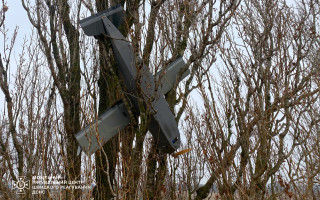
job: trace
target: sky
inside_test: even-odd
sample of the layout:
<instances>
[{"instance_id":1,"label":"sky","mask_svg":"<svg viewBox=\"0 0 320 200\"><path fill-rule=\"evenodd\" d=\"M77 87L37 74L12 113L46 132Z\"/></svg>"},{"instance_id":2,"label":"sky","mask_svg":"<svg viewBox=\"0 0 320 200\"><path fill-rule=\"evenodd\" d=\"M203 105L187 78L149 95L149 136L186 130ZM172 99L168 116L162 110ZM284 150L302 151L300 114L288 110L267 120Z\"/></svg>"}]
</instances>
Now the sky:
<instances>
[{"instance_id":1,"label":"sky","mask_svg":"<svg viewBox=\"0 0 320 200\"><path fill-rule=\"evenodd\" d=\"M11 79L10 77L11 84L14 80L13 75L15 74L16 68L16 63L19 57L18 58L20 51L21 53L21 46L23 42L24 37L28 37L29 34L31 34L31 25L28 19L26 12L23 8L21 2L21 0L7 0L6 5L8 6L8 10L6 13L5 27L8 31L8 37L11 37L16 26L17 28L18 26L18 33L12 57L10 68L10 73ZM4 96L2 91L0 91L0 116L5 106L4 101ZM0 52L2 56L4 52L4 39L2 34L0 34ZM292 5L294 1L290 0L286 2ZM0 0L0 9L2 9L2 3ZM195 96L192 97L196 99ZM201 183L205 182L203 180ZM197 95L198 94L194 94L192 95ZM1 116L0 119L1 121Z\"/></svg>"},{"instance_id":2,"label":"sky","mask_svg":"<svg viewBox=\"0 0 320 200\"><path fill-rule=\"evenodd\" d=\"M11 0L6 3L8 7L8 9L6 13L5 23L5 27L9 30L9 35L13 35L12 34L14 30L17 26L19 29L17 41L15 46L21 46L23 39L23 37L31 32L31 25L28 19L26 12L22 6L21 1L19 0ZM1 45L1 54L3 51L3 36L1 35L0 43ZM4 6L0 2L1 7Z\"/></svg>"},{"instance_id":3,"label":"sky","mask_svg":"<svg viewBox=\"0 0 320 200\"><path fill-rule=\"evenodd\" d=\"M31 32L31 25L28 19L26 12L22 6L21 1L19 0L10 0L5 3L5 4L8 8L7 12L5 14L5 20L4 27L6 31L7 29L7 37L11 38L14 31L17 26L18 30L18 33L12 54L10 65L10 78L8 77L11 83L14 81L13 75L15 74L16 70L16 63L18 59L19 54L21 51L24 37L29 35ZM5 48L4 44L4 38L3 33L0 33L0 52L3 59L3 57ZM2 91L0 91L0 114L3 110L5 105L1 102L4 102L4 95ZM3 5L1 0L0 5L0 9L2 10ZM6 40L6 44L10 44L10 40Z\"/></svg>"}]
</instances>

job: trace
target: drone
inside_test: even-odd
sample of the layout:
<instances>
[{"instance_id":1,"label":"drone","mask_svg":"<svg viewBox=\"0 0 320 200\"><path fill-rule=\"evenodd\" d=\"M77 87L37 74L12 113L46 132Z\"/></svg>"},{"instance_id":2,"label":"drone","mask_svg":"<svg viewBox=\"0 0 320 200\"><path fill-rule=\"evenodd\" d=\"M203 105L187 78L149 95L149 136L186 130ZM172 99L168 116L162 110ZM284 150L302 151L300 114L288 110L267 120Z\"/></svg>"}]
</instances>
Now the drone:
<instances>
[{"instance_id":1,"label":"drone","mask_svg":"<svg viewBox=\"0 0 320 200\"><path fill-rule=\"evenodd\" d=\"M181 141L177 123L173 114L164 96L171 89L175 82L181 69L185 68L186 64L180 56L162 71L152 75L148 68L142 64L141 68L137 71L135 57L132 46L121 33L118 29L124 21L124 10L122 6L118 5L86 18L80 21L80 25L87 36L94 36L96 39L104 35L110 39L111 45L117 65L119 73L129 94L129 101L139 113L139 107L138 98L142 100L145 105L149 105L153 111L148 129L155 140L159 150L164 153L172 153L180 147ZM96 151L103 145L113 137L121 130L130 124L130 116L124 102L121 100L107 110L101 115L92 124L87 126L75 135L80 146L89 156ZM190 74L189 68L182 75L182 79ZM161 84L156 84L156 80L161 75ZM138 95L138 86L143 94ZM141 84L137 86L137 78L139 82Z\"/></svg>"}]
</instances>

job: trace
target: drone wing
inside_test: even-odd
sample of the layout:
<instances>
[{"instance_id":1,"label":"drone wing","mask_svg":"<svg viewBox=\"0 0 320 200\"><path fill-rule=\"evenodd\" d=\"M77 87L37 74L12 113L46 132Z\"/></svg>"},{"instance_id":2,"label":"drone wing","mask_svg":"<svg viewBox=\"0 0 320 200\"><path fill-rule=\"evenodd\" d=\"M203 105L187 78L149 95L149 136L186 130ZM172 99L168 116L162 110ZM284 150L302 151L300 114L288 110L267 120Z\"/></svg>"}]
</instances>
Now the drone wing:
<instances>
[{"instance_id":1,"label":"drone wing","mask_svg":"<svg viewBox=\"0 0 320 200\"><path fill-rule=\"evenodd\" d=\"M89 155L90 155L96 151L102 146L110 139L116 135L116 134L130 123L130 118L124 103L120 101L110 108L105 112L96 120L76 134L76 138L80 145L83 150ZM163 77L161 77L161 90L163 94L166 94L171 88L174 84L180 70L185 67L185 63L182 58L178 58L166 68ZM182 77L186 77L191 71L187 70ZM159 76L159 72L158 74L155 76Z\"/></svg>"},{"instance_id":2,"label":"drone wing","mask_svg":"<svg viewBox=\"0 0 320 200\"><path fill-rule=\"evenodd\" d=\"M159 148L168 153L172 152L180 147L180 136L176 121L162 93L168 92L175 82L179 71L185 64L182 58L179 59L166 69L167 70L161 82L162 87L161 90L157 90L155 84L155 78L146 66L142 66L138 72L135 66L134 53L131 45L120 32L117 27L122 23L124 13L122 7L118 6L84 19L80 23L86 35L91 36L107 35L110 39L119 70L128 91L133 94L130 99L134 106L139 109L138 101L136 96L137 92L136 80L139 74L140 78L141 88L144 94L142 96L146 104L156 111L152 116L149 130L152 134L158 143ZM108 110L95 122L78 133L76 137L79 142L81 147L90 155L111 138L120 130L130 123L130 119L123 103L120 102ZM183 76L189 75L188 69Z\"/></svg>"},{"instance_id":3,"label":"drone wing","mask_svg":"<svg viewBox=\"0 0 320 200\"><path fill-rule=\"evenodd\" d=\"M87 126L78 133L75 136L83 150L89 155L90 155L96 151L101 147L109 140L114 136L122 129L130 123L130 118L128 113L123 102L120 101L105 112L95 121L91 124Z\"/></svg>"}]
</instances>

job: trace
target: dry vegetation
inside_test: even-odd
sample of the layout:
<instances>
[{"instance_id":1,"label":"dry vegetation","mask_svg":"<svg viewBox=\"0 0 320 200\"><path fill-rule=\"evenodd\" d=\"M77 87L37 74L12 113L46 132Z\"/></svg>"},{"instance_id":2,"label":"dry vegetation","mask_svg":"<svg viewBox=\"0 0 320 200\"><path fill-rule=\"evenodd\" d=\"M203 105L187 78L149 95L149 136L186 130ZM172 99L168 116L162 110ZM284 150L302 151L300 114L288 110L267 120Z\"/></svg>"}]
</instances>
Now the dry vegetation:
<instances>
[{"instance_id":1,"label":"dry vegetation","mask_svg":"<svg viewBox=\"0 0 320 200\"><path fill-rule=\"evenodd\" d=\"M1 101L0 126L0 199L7 199L216 199L320 199L320 37L320 2L316 0L299 1L288 5L285 0L148 0L81 0L73 1L55 0L16 1L24 7L32 28L30 36L26 36L22 47L15 46L17 30L10 36L6 29L6 12L10 12L4 0L0 6L0 30L3 41L0 52L0 88L4 97ZM120 99L129 100L120 78L108 38L103 36L96 39L85 37L79 25L80 19L119 3L126 9L126 19L120 30L131 42L137 56L155 73L164 68L177 57L183 56L191 73L184 81L180 76L166 98L175 115L184 139L181 149L193 148L190 152L175 158L157 151L154 140L147 131L150 111L141 102L140 117L132 117L131 123L92 157L87 157L84 152L77 154L78 144L73 135ZM82 180L88 185L94 184L95 188L88 190L45 190L44 194L32 194L31 188L23 195L17 195L11 183L22 176L31 181L33 176L61 176L65 180ZM11 59L13 55L18 55L16 62ZM10 68L17 69L13 74ZM129 111L134 112L128 104Z\"/></svg>"}]
</instances>

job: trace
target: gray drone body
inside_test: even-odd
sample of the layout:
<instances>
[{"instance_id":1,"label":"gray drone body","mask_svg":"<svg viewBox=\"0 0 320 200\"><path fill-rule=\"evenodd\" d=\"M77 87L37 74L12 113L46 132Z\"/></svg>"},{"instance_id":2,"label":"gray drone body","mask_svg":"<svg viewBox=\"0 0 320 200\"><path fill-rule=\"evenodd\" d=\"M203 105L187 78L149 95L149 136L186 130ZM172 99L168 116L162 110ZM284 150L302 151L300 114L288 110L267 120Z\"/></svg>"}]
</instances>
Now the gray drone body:
<instances>
[{"instance_id":1,"label":"gray drone body","mask_svg":"<svg viewBox=\"0 0 320 200\"><path fill-rule=\"evenodd\" d=\"M176 150L180 145L180 136L177 124L174 116L170 109L163 95L168 92L173 85L180 70L186 65L181 57L168 66L161 80L160 88L156 88L155 82L156 77L152 75L147 67L143 65L138 71L134 63L136 63L133 50L130 44L120 32L117 28L123 21L123 7L117 6L98 14L92 16L80 21L80 24L86 35L96 37L101 35L105 35L109 37L112 45L112 47L120 74L125 84L127 90L130 94L130 100L137 110L139 110L138 101L140 97L151 111L152 115L149 130L155 139L158 147L163 152L170 153ZM131 122L123 102L119 102L109 109L98 118L93 124L88 126L79 132L76 137L81 147L90 155L98 149L127 125ZM138 95L137 88L137 82L142 91L142 95ZM183 77L189 75L188 69L183 75Z\"/></svg>"}]
</instances>

